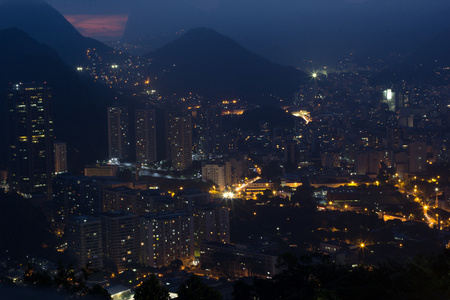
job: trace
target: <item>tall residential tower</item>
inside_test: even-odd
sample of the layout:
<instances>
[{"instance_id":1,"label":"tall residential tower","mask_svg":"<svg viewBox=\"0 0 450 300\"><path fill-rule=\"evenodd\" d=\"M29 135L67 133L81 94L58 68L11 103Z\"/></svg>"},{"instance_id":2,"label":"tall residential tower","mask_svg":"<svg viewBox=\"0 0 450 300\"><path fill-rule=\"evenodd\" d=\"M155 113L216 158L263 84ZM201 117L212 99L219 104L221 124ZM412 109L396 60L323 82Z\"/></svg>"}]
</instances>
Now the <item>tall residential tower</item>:
<instances>
[{"instance_id":1,"label":"tall residential tower","mask_svg":"<svg viewBox=\"0 0 450 300\"><path fill-rule=\"evenodd\" d=\"M155 109L136 109L135 112L135 126L136 148L136 162L145 164L155 162L157 159L157 153L156 130L156 114Z\"/></svg>"},{"instance_id":2,"label":"tall residential tower","mask_svg":"<svg viewBox=\"0 0 450 300\"><path fill-rule=\"evenodd\" d=\"M172 163L172 167L178 170L184 170L188 168L192 165L192 131L191 116L187 114L179 113L171 113L169 116L169 132L170 150Z\"/></svg>"},{"instance_id":3,"label":"tall residential tower","mask_svg":"<svg viewBox=\"0 0 450 300\"><path fill-rule=\"evenodd\" d=\"M108 113L108 135L109 157L111 159L116 159L120 160L128 158L129 154L129 149L130 145L129 140L129 121L128 108L124 106L114 106L112 107L108 107L107 111Z\"/></svg>"},{"instance_id":4,"label":"tall residential tower","mask_svg":"<svg viewBox=\"0 0 450 300\"><path fill-rule=\"evenodd\" d=\"M46 194L47 198L51 198L52 192L52 175L54 171L53 139L54 139L51 109L51 89L43 84L15 84L12 89L8 91L9 129L9 165L10 177L9 175L11 189L25 195L38 194Z\"/></svg>"}]
</instances>

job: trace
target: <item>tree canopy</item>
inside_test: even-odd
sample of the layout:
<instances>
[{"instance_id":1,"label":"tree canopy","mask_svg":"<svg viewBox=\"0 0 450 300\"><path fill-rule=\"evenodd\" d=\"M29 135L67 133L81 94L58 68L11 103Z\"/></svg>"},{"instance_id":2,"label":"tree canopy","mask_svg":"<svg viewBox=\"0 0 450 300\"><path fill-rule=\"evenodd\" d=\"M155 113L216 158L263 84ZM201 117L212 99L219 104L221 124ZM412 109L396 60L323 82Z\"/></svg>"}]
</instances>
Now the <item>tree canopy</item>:
<instances>
[{"instance_id":1,"label":"tree canopy","mask_svg":"<svg viewBox=\"0 0 450 300\"><path fill-rule=\"evenodd\" d=\"M199 277L193 274L185 283L181 285L178 291L178 299L181 300L221 300L222 298L221 294L216 290L203 283Z\"/></svg>"},{"instance_id":2,"label":"tree canopy","mask_svg":"<svg viewBox=\"0 0 450 300\"><path fill-rule=\"evenodd\" d=\"M157 277L152 273L149 278L145 281L140 286L135 289L135 293L134 298L136 300L165 300L169 299L169 293L168 289L162 286L161 285Z\"/></svg>"},{"instance_id":3,"label":"tree canopy","mask_svg":"<svg viewBox=\"0 0 450 300\"><path fill-rule=\"evenodd\" d=\"M371 267L360 266L356 267L337 265L324 258L321 263L314 263L310 260L302 259L298 260L290 254L286 254L280 257L279 266L283 271L270 279L255 279L252 285L241 282L234 284L233 299L237 300L258 299L262 300L277 299L377 299L450 299L450 251L446 250L442 254L434 255L418 255L413 259L403 264L398 262L391 261Z\"/></svg>"}]
</instances>

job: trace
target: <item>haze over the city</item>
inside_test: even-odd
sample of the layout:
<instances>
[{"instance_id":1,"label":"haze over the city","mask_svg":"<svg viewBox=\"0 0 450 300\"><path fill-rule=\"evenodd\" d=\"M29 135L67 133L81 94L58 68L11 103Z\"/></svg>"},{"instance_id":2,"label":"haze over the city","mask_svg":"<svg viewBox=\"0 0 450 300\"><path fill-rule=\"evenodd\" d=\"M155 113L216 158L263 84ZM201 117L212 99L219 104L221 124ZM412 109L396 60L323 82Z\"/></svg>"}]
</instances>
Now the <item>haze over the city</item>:
<instances>
[{"instance_id":1,"label":"haze over the city","mask_svg":"<svg viewBox=\"0 0 450 300\"><path fill-rule=\"evenodd\" d=\"M257 1L217 0L211 1L193 0L177 1L173 0L165 1L121 1L117 0L107 1L49 0L48 2L68 18L82 34L100 39L104 41L118 39L133 43L138 41L148 46L145 50L153 50L175 39L179 34L195 27L209 27L234 39L249 49L275 62L297 66L307 66L307 61L311 60L318 65L334 63L349 53L366 56L381 54L403 50L402 45L410 46L412 35L420 42L449 28L447 20L450 4L444 0L397 0L393 1L367 0L327 0L313 1L271 0Z\"/></svg>"}]
</instances>

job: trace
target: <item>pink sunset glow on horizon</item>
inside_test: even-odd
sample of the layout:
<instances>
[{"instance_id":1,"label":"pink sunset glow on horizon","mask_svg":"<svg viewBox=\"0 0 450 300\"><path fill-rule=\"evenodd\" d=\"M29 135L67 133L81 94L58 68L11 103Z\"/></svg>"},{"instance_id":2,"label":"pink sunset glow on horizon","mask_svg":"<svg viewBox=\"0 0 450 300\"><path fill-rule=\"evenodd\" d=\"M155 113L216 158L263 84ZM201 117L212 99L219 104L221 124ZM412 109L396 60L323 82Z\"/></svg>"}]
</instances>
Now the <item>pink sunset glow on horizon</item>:
<instances>
[{"instance_id":1,"label":"pink sunset glow on horizon","mask_svg":"<svg viewBox=\"0 0 450 300\"><path fill-rule=\"evenodd\" d=\"M119 38L123 35L128 17L128 15L94 15L81 14L77 15L63 15L83 36L97 38Z\"/></svg>"}]
</instances>

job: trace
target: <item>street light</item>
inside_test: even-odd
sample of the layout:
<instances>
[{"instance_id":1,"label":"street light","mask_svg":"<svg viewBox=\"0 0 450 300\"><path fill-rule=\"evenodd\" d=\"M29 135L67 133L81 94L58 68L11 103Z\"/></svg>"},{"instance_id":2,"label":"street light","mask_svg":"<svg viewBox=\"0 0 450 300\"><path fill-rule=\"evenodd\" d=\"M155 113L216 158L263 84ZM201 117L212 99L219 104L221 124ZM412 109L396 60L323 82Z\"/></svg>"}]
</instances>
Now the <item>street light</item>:
<instances>
[{"instance_id":1,"label":"street light","mask_svg":"<svg viewBox=\"0 0 450 300\"><path fill-rule=\"evenodd\" d=\"M363 259L363 265L365 262L365 250L364 252L365 247L365 243L363 242L361 242L359 246L361 251L362 251Z\"/></svg>"},{"instance_id":2,"label":"street light","mask_svg":"<svg viewBox=\"0 0 450 300\"><path fill-rule=\"evenodd\" d=\"M314 99L318 98L317 97L317 85L318 73L313 71L311 74L312 81L313 79L314 81Z\"/></svg>"},{"instance_id":3,"label":"street light","mask_svg":"<svg viewBox=\"0 0 450 300\"><path fill-rule=\"evenodd\" d=\"M223 192L223 197L226 199L233 199L235 196L236 195L232 192L225 192L224 194Z\"/></svg>"}]
</instances>

